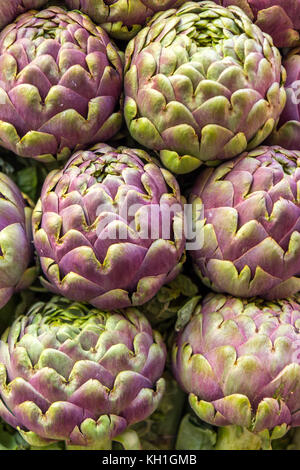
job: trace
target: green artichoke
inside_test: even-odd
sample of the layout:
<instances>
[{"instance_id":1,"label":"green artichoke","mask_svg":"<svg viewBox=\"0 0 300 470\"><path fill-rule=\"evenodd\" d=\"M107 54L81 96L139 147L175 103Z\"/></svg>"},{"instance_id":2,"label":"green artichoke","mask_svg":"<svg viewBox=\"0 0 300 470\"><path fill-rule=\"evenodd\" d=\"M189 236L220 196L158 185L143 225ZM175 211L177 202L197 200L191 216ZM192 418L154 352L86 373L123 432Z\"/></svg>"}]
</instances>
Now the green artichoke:
<instances>
[{"instance_id":1,"label":"green artichoke","mask_svg":"<svg viewBox=\"0 0 300 470\"><path fill-rule=\"evenodd\" d=\"M179 272L185 259L184 217L183 204L178 184L171 173L158 167L144 151L122 147L115 149L104 144L99 144L89 151L80 151L74 154L63 170L50 173L44 184L40 200L34 210L33 219L34 243L41 262L42 268L48 281L44 280L44 285L50 290L75 300L88 302L97 307L109 310L144 304L154 296L163 285L174 279Z\"/></svg>"},{"instance_id":2,"label":"green artichoke","mask_svg":"<svg viewBox=\"0 0 300 470\"><path fill-rule=\"evenodd\" d=\"M110 139L119 129L122 121L122 114L120 110L120 97L122 89L123 67L121 57L104 30L97 26L87 17L77 12L68 12L58 7L51 7L40 12L29 12L18 18L15 23L7 26L0 34L0 141L1 145L23 157L30 157L46 162L68 158L75 147Z\"/></svg>"},{"instance_id":3,"label":"green artichoke","mask_svg":"<svg viewBox=\"0 0 300 470\"><path fill-rule=\"evenodd\" d=\"M47 304L40 302L32 307L26 316L19 317L3 336L0 345L0 415L8 424L18 429L25 441L34 446L46 446L56 441L64 441L69 448L110 449L114 439L127 446L138 446L133 431L126 429L131 425L145 419L156 409L164 391L164 382L161 378L165 363L166 351L160 335L153 331L145 317L135 309L119 312L105 313L82 304L73 304L65 299L55 298Z\"/></svg>"},{"instance_id":4,"label":"green artichoke","mask_svg":"<svg viewBox=\"0 0 300 470\"><path fill-rule=\"evenodd\" d=\"M270 299L286 297L300 291L300 202L299 198L300 162L300 151L286 151L279 147L261 147L251 152L243 154L234 160L222 164L216 169L207 169L200 174L191 192L190 201L193 206L195 229L202 243L190 252L197 272L205 284L217 291L243 297L260 296Z\"/></svg>"},{"instance_id":5,"label":"green artichoke","mask_svg":"<svg viewBox=\"0 0 300 470\"><path fill-rule=\"evenodd\" d=\"M129 44L126 51L125 82L125 116L128 128L133 138L143 145L160 152L161 159L165 166L175 173L188 173L205 163L209 165L234 157L246 149L255 148L271 133L285 104L284 78L285 73L281 65L281 55L273 45L271 38L254 25L243 11L236 7L225 8L210 2L187 2L181 8L157 14L148 24Z\"/></svg>"},{"instance_id":6,"label":"green artichoke","mask_svg":"<svg viewBox=\"0 0 300 470\"><path fill-rule=\"evenodd\" d=\"M227 7L231 5L235 5L243 9L261 30L269 34L277 47L291 47L299 43L300 17L300 0L213 0L217 3Z\"/></svg>"},{"instance_id":7,"label":"green artichoke","mask_svg":"<svg viewBox=\"0 0 300 470\"><path fill-rule=\"evenodd\" d=\"M221 295L209 294L203 301L194 317L176 339L173 350L173 370L176 378L183 388L189 395L190 404L197 415L204 421L217 426L238 425L258 434L266 440L269 435L273 439L280 437L291 427L300 426L300 303L300 296L276 302L270 302L257 298L246 300Z\"/></svg>"},{"instance_id":8,"label":"green artichoke","mask_svg":"<svg viewBox=\"0 0 300 470\"><path fill-rule=\"evenodd\" d=\"M118 39L127 40L135 36L149 17L153 16L156 12L168 9L172 7L177 7L183 4L186 0L98 0L66 0L67 6L71 9L77 9L90 16L96 23L101 25L109 34L109 35Z\"/></svg>"},{"instance_id":9,"label":"green artichoke","mask_svg":"<svg viewBox=\"0 0 300 470\"><path fill-rule=\"evenodd\" d=\"M0 309L4 306L15 292L26 288L32 283L36 276L36 268L31 266L33 252L32 247L32 241L31 220L32 210L26 202L18 188L9 177L0 172L0 275Z\"/></svg>"}]
</instances>

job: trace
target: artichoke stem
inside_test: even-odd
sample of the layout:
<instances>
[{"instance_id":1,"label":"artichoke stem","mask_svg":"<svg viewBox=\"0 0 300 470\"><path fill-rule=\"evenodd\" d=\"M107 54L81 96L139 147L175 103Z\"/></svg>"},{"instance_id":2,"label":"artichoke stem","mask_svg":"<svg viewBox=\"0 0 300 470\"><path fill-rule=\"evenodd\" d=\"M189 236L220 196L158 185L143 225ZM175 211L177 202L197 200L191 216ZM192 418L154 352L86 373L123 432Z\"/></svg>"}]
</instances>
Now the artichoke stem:
<instances>
[{"instance_id":1,"label":"artichoke stem","mask_svg":"<svg viewBox=\"0 0 300 470\"><path fill-rule=\"evenodd\" d=\"M115 438L114 437L114 441L118 442L122 445L125 450L142 450L142 447L137 433L133 430L128 429L120 435Z\"/></svg>"},{"instance_id":2,"label":"artichoke stem","mask_svg":"<svg viewBox=\"0 0 300 470\"><path fill-rule=\"evenodd\" d=\"M266 447L264 447L260 436L249 431L247 429L240 426L227 426L218 428L218 436L216 445L215 450L261 450Z\"/></svg>"},{"instance_id":3,"label":"artichoke stem","mask_svg":"<svg viewBox=\"0 0 300 470\"><path fill-rule=\"evenodd\" d=\"M66 448L68 450L112 450L113 441L118 442L122 445L125 450L142 450L139 438L137 434L134 430L127 430L112 440L108 438L104 440L98 440L94 442L87 446L81 446L67 445Z\"/></svg>"},{"instance_id":4,"label":"artichoke stem","mask_svg":"<svg viewBox=\"0 0 300 470\"><path fill-rule=\"evenodd\" d=\"M108 439L103 442L102 440L89 444L91 445L84 446L66 445L66 450L112 450L112 441Z\"/></svg>"}]
</instances>

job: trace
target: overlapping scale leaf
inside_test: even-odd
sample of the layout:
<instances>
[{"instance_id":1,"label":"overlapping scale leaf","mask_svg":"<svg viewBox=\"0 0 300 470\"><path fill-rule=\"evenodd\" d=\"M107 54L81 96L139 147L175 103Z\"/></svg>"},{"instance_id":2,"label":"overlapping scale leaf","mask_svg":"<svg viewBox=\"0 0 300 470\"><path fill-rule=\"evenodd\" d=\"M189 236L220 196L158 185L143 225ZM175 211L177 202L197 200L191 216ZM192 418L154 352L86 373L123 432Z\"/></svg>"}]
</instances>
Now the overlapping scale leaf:
<instances>
[{"instance_id":1,"label":"overlapping scale leaf","mask_svg":"<svg viewBox=\"0 0 300 470\"><path fill-rule=\"evenodd\" d=\"M19 15L31 9L37 9L41 8L46 5L48 0L10 0L8 1L4 0L0 0L0 29L1 29L16 18Z\"/></svg>"},{"instance_id":2,"label":"overlapping scale leaf","mask_svg":"<svg viewBox=\"0 0 300 470\"><path fill-rule=\"evenodd\" d=\"M178 7L183 4L186 0L117 0L113 1L109 0L66 0L66 3L69 8L79 10L88 15L98 24L99 24L113 37L124 40L128 40L137 34L137 33L146 22L148 18L152 17L156 12Z\"/></svg>"},{"instance_id":3,"label":"overlapping scale leaf","mask_svg":"<svg viewBox=\"0 0 300 470\"><path fill-rule=\"evenodd\" d=\"M126 148L114 149L104 144L100 144L90 151L78 152L72 157L63 170L52 172L45 181L41 197L35 209L33 218L34 242L47 280L43 283L51 290L74 300L87 301L100 308L110 309L143 304L152 298L162 285L173 279L180 270L184 260L183 202L180 195L179 187L174 177L167 171L158 167L145 152Z\"/></svg>"},{"instance_id":4,"label":"overlapping scale leaf","mask_svg":"<svg viewBox=\"0 0 300 470\"><path fill-rule=\"evenodd\" d=\"M300 49L297 48L290 51L287 57L283 60L283 64L286 70L287 75L286 86L285 84L287 98L286 105L282 113L277 127L269 138L270 144L279 145L291 150L298 149L300 144L300 123L299 112L300 108L299 91L300 65Z\"/></svg>"},{"instance_id":5,"label":"overlapping scale leaf","mask_svg":"<svg viewBox=\"0 0 300 470\"><path fill-rule=\"evenodd\" d=\"M161 378L165 363L166 351L160 335L152 331L151 326L143 315L134 309L117 313L104 313L80 304L76 304L57 298L47 304L35 304L25 317L18 318L2 339L0 346L0 392L1 396L0 415L13 426L19 428L25 440L36 445L43 445L56 440L64 440L68 445L86 447L109 448L112 439L126 430L128 426L146 418L156 409L164 390L164 382Z\"/></svg>"},{"instance_id":6,"label":"overlapping scale leaf","mask_svg":"<svg viewBox=\"0 0 300 470\"><path fill-rule=\"evenodd\" d=\"M24 198L19 189L11 179L6 175L0 172L0 276L0 309L4 306L15 292L28 287L34 280L36 276L36 269L32 264L32 240L31 221L32 209Z\"/></svg>"},{"instance_id":7,"label":"overlapping scale leaf","mask_svg":"<svg viewBox=\"0 0 300 470\"><path fill-rule=\"evenodd\" d=\"M245 300L224 295L210 294L203 301L199 310L192 318L189 324L178 335L173 346L173 370L176 378L183 388L189 395L191 406L200 418L209 423L219 426L238 425L257 433L267 430L271 431L275 428L281 428L285 432L290 427L299 425L298 409L300 396L299 319L300 305L298 296L284 300L271 302L256 298Z\"/></svg>"},{"instance_id":8,"label":"overlapping scale leaf","mask_svg":"<svg viewBox=\"0 0 300 470\"><path fill-rule=\"evenodd\" d=\"M148 24L127 46L125 73L125 117L130 134L141 144L159 152L164 165L176 173L188 173L204 163L208 165L234 157L248 148L254 148L269 136L283 109L285 102L284 80L285 73L281 66L281 56L268 35L264 35L242 10L236 7L225 8L210 2L187 2L176 11L170 10L156 14Z\"/></svg>"},{"instance_id":9,"label":"overlapping scale leaf","mask_svg":"<svg viewBox=\"0 0 300 470\"><path fill-rule=\"evenodd\" d=\"M46 162L64 159L70 156L72 149L83 145L105 141L112 137L121 128L122 116L120 109L120 98L122 90L123 64L119 53L104 30L94 24L88 17L77 12L70 12L54 6L40 12L31 11L23 15L5 28L0 35L0 131L1 145L21 156L34 158Z\"/></svg>"},{"instance_id":10,"label":"overlapping scale leaf","mask_svg":"<svg viewBox=\"0 0 300 470\"><path fill-rule=\"evenodd\" d=\"M213 0L218 4L222 5L225 7L232 6L236 6L244 10L260 29L271 36L274 42L277 47L291 47L299 43L300 17L300 0Z\"/></svg>"},{"instance_id":11,"label":"overlapping scale leaf","mask_svg":"<svg viewBox=\"0 0 300 470\"><path fill-rule=\"evenodd\" d=\"M267 298L284 298L300 290L300 265L299 261L300 249L299 162L299 152L286 150L279 147L260 147L214 169L208 169L201 173L191 193L191 201L197 214L194 221L201 243L191 253L196 270L203 282L219 292L226 292L236 296L247 297L257 295Z\"/></svg>"}]
</instances>

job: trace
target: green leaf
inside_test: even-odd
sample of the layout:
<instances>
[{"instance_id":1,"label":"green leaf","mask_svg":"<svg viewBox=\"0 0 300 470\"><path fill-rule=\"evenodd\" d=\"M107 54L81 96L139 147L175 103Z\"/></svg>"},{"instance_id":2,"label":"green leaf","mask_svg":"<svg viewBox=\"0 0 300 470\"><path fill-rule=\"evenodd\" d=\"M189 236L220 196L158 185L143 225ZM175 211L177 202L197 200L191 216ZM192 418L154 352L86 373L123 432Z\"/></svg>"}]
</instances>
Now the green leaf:
<instances>
[{"instance_id":1,"label":"green leaf","mask_svg":"<svg viewBox=\"0 0 300 470\"><path fill-rule=\"evenodd\" d=\"M186 414L180 424L180 425L176 443L176 450L213 450L216 443L217 438L217 434L211 426L207 425L199 420L194 419L194 417L190 414Z\"/></svg>"},{"instance_id":2,"label":"green leaf","mask_svg":"<svg viewBox=\"0 0 300 470\"><path fill-rule=\"evenodd\" d=\"M35 200L37 196L38 180L37 168L31 166L18 171L17 174L17 184L21 191L27 195L33 200Z\"/></svg>"}]
</instances>

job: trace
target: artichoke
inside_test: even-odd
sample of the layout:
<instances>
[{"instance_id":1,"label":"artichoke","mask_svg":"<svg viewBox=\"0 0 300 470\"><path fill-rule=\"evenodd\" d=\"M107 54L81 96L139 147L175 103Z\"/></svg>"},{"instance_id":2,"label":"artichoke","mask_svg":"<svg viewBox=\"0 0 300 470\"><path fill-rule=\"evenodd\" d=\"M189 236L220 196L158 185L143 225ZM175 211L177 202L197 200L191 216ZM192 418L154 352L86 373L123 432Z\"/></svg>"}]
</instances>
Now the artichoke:
<instances>
[{"instance_id":1,"label":"artichoke","mask_svg":"<svg viewBox=\"0 0 300 470\"><path fill-rule=\"evenodd\" d=\"M153 16L155 12L166 10L173 7L177 7L183 4L186 0L97 0L66 0L67 6L72 9L77 9L90 16L96 23L101 25L111 36L118 39L127 40L135 36L149 17Z\"/></svg>"},{"instance_id":2,"label":"artichoke","mask_svg":"<svg viewBox=\"0 0 300 470\"><path fill-rule=\"evenodd\" d=\"M286 88L287 102L279 121L278 128L274 131L269 140L269 144L279 145L292 150L300 148L300 95L299 91L300 67L300 47L291 51L283 63L287 73Z\"/></svg>"},{"instance_id":3,"label":"artichoke","mask_svg":"<svg viewBox=\"0 0 300 470\"><path fill-rule=\"evenodd\" d=\"M15 23L7 26L0 34L0 135L1 145L23 157L32 157L44 162L49 162L69 157L75 147L106 140L112 137L120 128L122 119L120 108L123 69L121 57L104 30L93 24L89 18L77 12L68 12L58 7L52 7L40 12L28 12L17 19Z\"/></svg>"},{"instance_id":4,"label":"artichoke","mask_svg":"<svg viewBox=\"0 0 300 470\"><path fill-rule=\"evenodd\" d=\"M136 309L115 313L105 313L81 304L73 304L65 299L54 299L48 303L39 302L30 309L27 315L18 318L2 338L0 345L0 415L9 424L19 430L24 440L34 446L45 446L56 441L63 441L71 448L110 449L115 439L127 446L133 443L133 433L125 433L129 426L148 417L156 409L164 391L164 381L161 377L165 365L166 351L160 335L152 330L146 318Z\"/></svg>"},{"instance_id":5,"label":"artichoke","mask_svg":"<svg viewBox=\"0 0 300 470\"><path fill-rule=\"evenodd\" d=\"M248 297L256 295L269 299L287 297L300 290L300 204L299 196L300 165L300 151L286 151L279 147L261 147L223 164L216 169L207 169L200 174L191 193L190 201L193 206L195 229L202 243L190 252L195 264L196 271L206 285L219 292L225 292L235 296Z\"/></svg>"},{"instance_id":6,"label":"artichoke","mask_svg":"<svg viewBox=\"0 0 300 470\"><path fill-rule=\"evenodd\" d=\"M254 22L259 26L262 31L271 35L273 39L274 43L277 47L291 47L295 45L299 42L300 19L300 0L217 0L213 0L217 3L227 7L231 5L235 5L243 9Z\"/></svg>"},{"instance_id":7,"label":"artichoke","mask_svg":"<svg viewBox=\"0 0 300 470\"><path fill-rule=\"evenodd\" d=\"M300 426L300 358L299 354L300 342L300 296L281 301L271 302L256 298L248 300L213 294L209 294L203 301L194 317L176 339L173 350L173 370L176 378L189 396L189 402L196 414L204 421L217 426L238 425L256 433L267 439L268 434L272 439L281 437L291 427Z\"/></svg>"},{"instance_id":8,"label":"artichoke","mask_svg":"<svg viewBox=\"0 0 300 470\"><path fill-rule=\"evenodd\" d=\"M33 281L36 275L36 267L29 267L32 257L32 241L31 220L32 210L26 202L18 188L9 177L0 172L0 272L0 309L4 306L15 292L28 287Z\"/></svg>"},{"instance_id":9,"label":"artichoke","mask_svg":"<svg viewBox=\"0 0 300 470\"><path fill-rule=\"evenodd\" d=\"M19 15L27 10L36 8L40 8L46 5L48 0L0 0L0 29L1 29L16 18Z\"/></svg>"},{"instance_id":10,"label":"artichoke","mask_svg":"<svg viewBox=\"0 0 300 470\"><path fill-rule=\"evenodd\" d=\"M236 7L225 8L210 2L187 2L181 8L157 14L148 24L129 44L126 51L125 82L125 118L132 137L145 146L160 152L160 156L164 165L176 173L188 173L204 163L209 165L234 157L246 149L255 148L271 133L285 103L284 79L285 73L281 66L281 56L268 35L264 35L242 10Z\"/></svg>"},{"instance_id":11,"label":"artichoke","mask_svg":"<svg viewBox=\"0 0 300 470\"><path fill-rule=\"evenodd\" d=\"M41 197L34 211L33 218L34 244L41 261L42 268L49 282L43 281L45 286L52 291L77 301L87 301L96 307L110 310L116 308L140 305L151 299L164 284L172 280L180 270L184 260L184 249L185 241L183 231L184 226L183 207L178 184L171 173L155 165L144 151L122 147L115 149L104 144L99 144L90 151L78 151L69 161L63 170L50 173L44 184Z\"/></svg>"}]
</instances>

